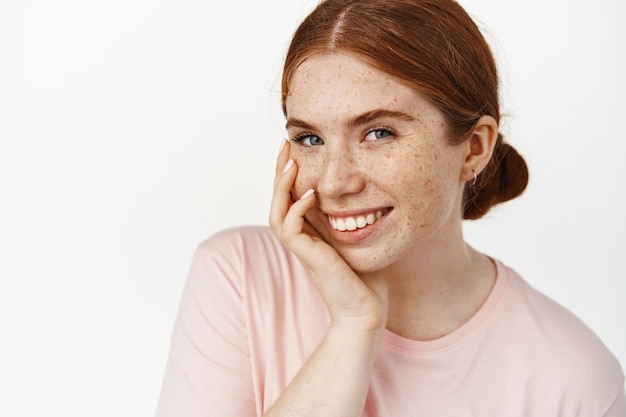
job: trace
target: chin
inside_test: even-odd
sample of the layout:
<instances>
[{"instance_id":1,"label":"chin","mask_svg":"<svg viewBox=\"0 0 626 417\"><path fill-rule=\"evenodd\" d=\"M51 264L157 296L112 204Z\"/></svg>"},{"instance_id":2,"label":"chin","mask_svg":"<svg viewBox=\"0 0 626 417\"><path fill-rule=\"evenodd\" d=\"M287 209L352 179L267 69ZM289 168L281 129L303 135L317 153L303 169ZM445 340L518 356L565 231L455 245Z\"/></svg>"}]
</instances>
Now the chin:
<instances>
[{"instance_id":1,"label":"chin","mask_svg":"<svg viewBox=\"0 0 626 417\"><path fill-rule=\"evenodd\" d=\"M356 249L354 248L341 250L341 247L338 251L339 255L343 258L353 271L354 271L358 274L365 274L374 273L379 271L390 265L391 261L387 258L379 255L372 255L371 250L365 249Z\"/></svg>"}]
</instances>

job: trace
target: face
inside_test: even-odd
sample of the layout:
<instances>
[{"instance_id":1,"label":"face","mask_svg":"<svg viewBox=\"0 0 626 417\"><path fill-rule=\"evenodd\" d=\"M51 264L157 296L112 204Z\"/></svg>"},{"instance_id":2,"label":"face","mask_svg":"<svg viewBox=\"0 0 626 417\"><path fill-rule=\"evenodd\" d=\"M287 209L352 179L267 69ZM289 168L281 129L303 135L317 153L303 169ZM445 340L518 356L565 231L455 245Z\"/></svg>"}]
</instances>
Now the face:
<instances>
[{"instance_id":1,"label":"face","mask_svg":"<svg viewBox=\"0 0 626 417\"><path fill-rule=\"evenodd\" d=\"M354 270L364 272L377 271L406 259L414 259L422 251L440 246L444 249L460 227L463 184L461 177L466 151L463 145L453 146L446 141L444 118L437 108L416 92L387 75L353 57L343 54L313 55L304 61L294 74L286 102L287 128L291 143L291 156L298 165L298 174L293 190L294 199L312 187L317 194L316 207L307 213L306 219L330 245L334 247Z\"/></svg>"}]
</instances>

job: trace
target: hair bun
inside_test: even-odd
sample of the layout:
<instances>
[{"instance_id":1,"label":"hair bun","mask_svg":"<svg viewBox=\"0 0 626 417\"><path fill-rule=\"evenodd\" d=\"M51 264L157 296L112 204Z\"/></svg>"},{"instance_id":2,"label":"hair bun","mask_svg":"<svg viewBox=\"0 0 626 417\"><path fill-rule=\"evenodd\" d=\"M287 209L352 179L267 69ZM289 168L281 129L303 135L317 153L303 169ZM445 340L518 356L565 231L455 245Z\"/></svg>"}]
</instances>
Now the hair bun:
<instances>
[{"instance_id":1,"label":"hair bun","mask_svg":"<svg viewBox=\"0 0 626 417\"><path fill-rule=\"evenodd\" d=\"M485 169L480 175L475 185L466 184L466 202L463 215L464 219L477 219L483 216L496 204L510 200L520 195L527 187L529 175L526 163L519 153L510 145L502 141L502 137L499 135L492 159Z\"/></svg>"}]
</instances>

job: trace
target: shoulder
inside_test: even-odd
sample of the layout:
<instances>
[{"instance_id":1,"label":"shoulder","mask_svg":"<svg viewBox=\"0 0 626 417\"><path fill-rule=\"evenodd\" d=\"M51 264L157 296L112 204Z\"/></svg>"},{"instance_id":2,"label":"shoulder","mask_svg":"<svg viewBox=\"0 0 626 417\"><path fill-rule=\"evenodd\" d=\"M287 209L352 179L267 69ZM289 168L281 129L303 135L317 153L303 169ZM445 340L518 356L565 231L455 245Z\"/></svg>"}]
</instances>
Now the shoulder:
<instances>
[{"instance_id":1,"label":"shoulder","mask_svg":"<svg viewBox=\"0 0 626 417\"><path fill-rule=\"evenodd\" d=\"M563 349L560 353L570 353L574 355L585 355L595 353L603 357L609 356L614 359L597 336L583 321L562 305L535 289L514 270L507 266L503 266L508 278L508 289L506 309L509 309L512 314L519 315L520 320L529 325L529 337L535 337L544 343L556 348Z\"/></svg>"},{"instance_id":2,"label":"shoulder","mask_svg":"<svg viewBox=\"0 0 626 417\"><path fill-rule=\"evenodd\" d=\"M260 250L277 251L284 251L285 247L268 227L264 226L242 226L223 230L211 236L198 245L198 251L205 252L217 251L221 253L248 253L252 247L256 251Z\"/></svg>"},{"instance_id":3,"label":"shoulder","mask_svg":"<svg viewBox=\"0 0 626 417\"><path fill-rule=\"evenodd\" d=\"M254 292L257 297L262 293L268 296L278 293L290 282L296 281L307 274L295 256L272 231L268 226L242 226L221 231L208 238L198 246L194 259L193 264L204 269L206 273L201 273L205 279L230 281L231 285ZM206 274L207 267L211 270L212 274Z\"/></svg>"},{"instance_id":4,"label":"shoulder","mask_svg":"<svg viewBox=\"0 0 626 417\"><path fill-rule=\"evenodd\" d=\"M518 346L517 352L523 355L533 371L535 381L542 381L553 390L561 388L571 398L586 398L606 404L610 404L624 387L624 377L619 363L594 332L581 320L565 307L533 288L515 270L502 265L501 270L507 275L507 290L502 309L507 320L515 325L511 332L516 332L514 339Z\"/></svg>"},{"instance_id":5,"label":"shoulder","mask_svg":"<svg viewBox=\"0 0 626 417\"><path fill-rule=\"evenodd\" d=\"M293 263L293 256L286 246L282 243L268 227L262 226L242 226L223 230L211 236L198 245L196 252L196 257L207 258L217 261L238 269L247 269L249 265L254 265L256 270L285 262Z\"/></svg>"}]
</instances>

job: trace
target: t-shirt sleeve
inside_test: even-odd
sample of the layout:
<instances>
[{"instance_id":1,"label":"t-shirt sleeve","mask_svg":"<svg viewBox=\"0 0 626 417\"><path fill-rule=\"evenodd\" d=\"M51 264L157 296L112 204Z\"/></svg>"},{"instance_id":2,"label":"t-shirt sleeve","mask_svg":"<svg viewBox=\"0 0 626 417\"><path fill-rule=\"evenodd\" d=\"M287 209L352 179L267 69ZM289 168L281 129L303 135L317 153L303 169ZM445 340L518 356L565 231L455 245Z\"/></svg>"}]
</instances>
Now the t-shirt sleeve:
<instances>
[{"instance_id":1,"label":"t-shirt sleeve","mask_svg":"<svg viewBox=\"0 0 626 417\"><path fill-rule=\"evenodd\" d=\"M603 417L626 417L626 393L623 388L619 393L617 398L613 403L610 409L605 413Z\"/></svg>"},{"instance_id":2,"label":"t-shirt sleeve","mask_svg":"<svg viewBox=\"0 0 626 417\"><path fill-rule=\"evenodd\" d=\"M181 302L172 338L170 353L156 415L158 417L240 417L256 415L255 405L243 302L243 282L236 244L222 235L215 236L202 244L195 253Z\"/></svg>"}]
</instances>

